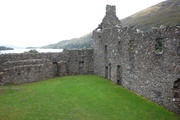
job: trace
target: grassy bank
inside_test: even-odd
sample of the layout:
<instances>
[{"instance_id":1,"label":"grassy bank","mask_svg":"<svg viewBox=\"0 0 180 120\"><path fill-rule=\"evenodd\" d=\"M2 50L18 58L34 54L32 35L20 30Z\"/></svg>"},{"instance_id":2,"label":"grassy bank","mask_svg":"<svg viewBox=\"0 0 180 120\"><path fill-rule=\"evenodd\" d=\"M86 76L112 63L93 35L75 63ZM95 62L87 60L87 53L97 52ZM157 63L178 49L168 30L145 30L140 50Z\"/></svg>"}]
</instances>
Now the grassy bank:
<instances>
[{"instance_id":1,"label":"grassy bank","mask_svg":"<svg viewBox=\"0 0 180 120\"><path fill-rule=\"evenodd\" d=\"M164 108L152 102L137 95L130 91L115 84L108 80L98 76L94 75L79 75L73 76L59 77L43 81L20 85L11 86L10 90L4 86L0 86L0 120L178 120L178 117L173 113L168 111Z\"/></svg>"}]
</instances>

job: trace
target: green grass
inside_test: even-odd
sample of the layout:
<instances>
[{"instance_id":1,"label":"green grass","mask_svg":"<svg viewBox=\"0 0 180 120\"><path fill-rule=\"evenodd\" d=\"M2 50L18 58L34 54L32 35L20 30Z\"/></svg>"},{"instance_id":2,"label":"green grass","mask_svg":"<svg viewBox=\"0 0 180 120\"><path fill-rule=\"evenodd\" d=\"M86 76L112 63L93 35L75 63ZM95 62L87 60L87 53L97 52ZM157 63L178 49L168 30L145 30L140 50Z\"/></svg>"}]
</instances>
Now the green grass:
<instances>
[{"instance_id":1,"label":"green grass","mask_svg":"<svg viewBox=\"0 0 180 120\"><path fill-rule=\"evenodd\" d=\"M0 120L178 120L178 116L174 113L170 112L166 109L126 89L122 87L117 85L110 81L101 77L94 75L78 75L76 76L70 76L53 78L48 80L41 81L27 84L19 85L13 85L10 90L4 86L0 86Z\"/></svg>"}]
</instances>

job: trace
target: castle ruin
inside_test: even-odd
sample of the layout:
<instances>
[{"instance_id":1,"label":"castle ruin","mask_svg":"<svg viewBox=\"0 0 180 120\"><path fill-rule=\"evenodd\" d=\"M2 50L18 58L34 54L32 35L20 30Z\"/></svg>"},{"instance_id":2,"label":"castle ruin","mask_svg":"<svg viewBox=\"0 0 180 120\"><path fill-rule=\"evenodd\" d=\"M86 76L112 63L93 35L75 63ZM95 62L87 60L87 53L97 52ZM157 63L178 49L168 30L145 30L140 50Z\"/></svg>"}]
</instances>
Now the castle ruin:
<instances>
[{"instance_id":1,"label":"castle ruin","mask_svg":"<svg viewBox=\"0 0 180 120\"><path fill-rule=\"evenodd\" d=\"M2 85L12 81L15 84L25 83L42 80L58 76L81 74L95 74L106 78L147 98L159 104L164 106L170 110L180 114L180 26L169 26L171 27L162 26L159 28L154 28L148 32L144 32L132 27L123 27L120 20L117 18L116 13L115 6L106 5L106 14L101 23L93 32L93 49L75 50L65 50L61 53L18 54L4 54L0 55L0 84Z\"/></svg>"}]
</instances>

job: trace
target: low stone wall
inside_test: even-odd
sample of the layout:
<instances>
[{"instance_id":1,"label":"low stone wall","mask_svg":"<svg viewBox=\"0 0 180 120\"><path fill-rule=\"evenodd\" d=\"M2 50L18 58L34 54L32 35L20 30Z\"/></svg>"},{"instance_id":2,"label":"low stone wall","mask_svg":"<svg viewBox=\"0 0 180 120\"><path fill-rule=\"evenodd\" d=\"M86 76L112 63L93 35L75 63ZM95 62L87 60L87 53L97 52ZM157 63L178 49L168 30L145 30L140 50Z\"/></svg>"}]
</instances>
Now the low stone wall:
<instances>
[{"instance_id":1,"label":"low stone wall","mask_svg":"<svg viewBox=\"0 0 180 120\"><path fill-rule=\"evenodd\" d=\"M10 82L14 84L18 84L25 83L42 80L50 78L57 76L71 75L80 74L92 74L93 72L93 51L92 49L86 50L65 50L61 53L48 53L28 54L24 54L26 53L20 54L6 54L0 55L0 62L1 60L0 67L0 85L6 84L6 83Z\"/></svg>"},{"instance_id":2,"label":"low stone wall","mask_svg":"<svg viewBox=\"0 0 180 120\"><path fill-rule=\"evenodd\" d=\"M37 64L44 64L50 62L50 60L46 59L29 59L25 60L21 60L15 61L10 61L0 64L2 65L2 69L11 69L13 67L20 66L29 65L34 64L32 65Z\"/></svg>"},{"instance_id":3,"label":"low stone wall","mask_svg":"<svg viewBox=\"0 0 180 120\"><path fill-rule=\"evenodd\" d=\"M94 62L93 55L93 50L89 49L90 50L86 49L88 50L70 50L64 51L68 57L68 59L67 63L68 67L67 71L68 75L83 74L93 74L94 72L94 64L93 60Z\"/></svg>"},{"instance_id":4,"label":"low stone wall","mask_svg":"<svg viewBox=\"0 0 180 120\"><path fill-rule=\"evenodd\" d=\"M0 83L3 84L10 82L14 84L16 84L27 83L36 81L43 80L54 77L57 75L57 66L51 63L47 63L49 64L43 64L29 65L25 65L21 66L13 67L10 69L8 69L4 71L4 75L1 77L1 81Z\"/></svg>"},{"instance_id":5,"label":"low stone wall","mask_svg":"<svg viewBox=\"0 0 180 120\"><path fill-rule=\"evenodd\" d=\"M1 54L0 57L0 64L11 61L27 60L34 59L48 60L53 61L57 61L61 59L61 60L65 60L66 62L66 54L63 53L65 52L60 52L62 53L38 53L36 54L30 53L14 54Z\"/></svg>"}]
</instances>

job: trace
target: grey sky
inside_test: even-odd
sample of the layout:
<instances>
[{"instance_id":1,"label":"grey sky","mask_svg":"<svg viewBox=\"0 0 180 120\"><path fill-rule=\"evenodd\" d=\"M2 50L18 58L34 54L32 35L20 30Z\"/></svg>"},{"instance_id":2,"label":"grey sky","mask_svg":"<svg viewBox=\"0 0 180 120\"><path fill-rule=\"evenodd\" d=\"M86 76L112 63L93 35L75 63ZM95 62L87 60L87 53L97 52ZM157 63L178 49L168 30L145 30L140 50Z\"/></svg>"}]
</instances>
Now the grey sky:
<instances>
[{"instance_id":1,"label":"grey sky","mask_svg":"<svg viewBox=\"0 0 180 120\"><path fill-rule=\"evenodd\" d=\"M0 45L4 44L9 45L21 46L25 47L30 46L41 46L49 44L58 42L62 40L71 39L71 38L80 37L85 34L90 32L96 28L101 21L105 14L105 8L106 4L116 5L117 16L121 19L126 17L148 7L156 4L165 0L87 0L28 0L0 0Z\"/></svg>"}]
</instances>

